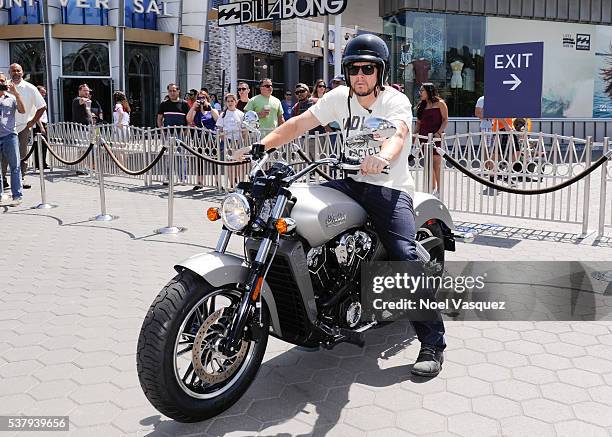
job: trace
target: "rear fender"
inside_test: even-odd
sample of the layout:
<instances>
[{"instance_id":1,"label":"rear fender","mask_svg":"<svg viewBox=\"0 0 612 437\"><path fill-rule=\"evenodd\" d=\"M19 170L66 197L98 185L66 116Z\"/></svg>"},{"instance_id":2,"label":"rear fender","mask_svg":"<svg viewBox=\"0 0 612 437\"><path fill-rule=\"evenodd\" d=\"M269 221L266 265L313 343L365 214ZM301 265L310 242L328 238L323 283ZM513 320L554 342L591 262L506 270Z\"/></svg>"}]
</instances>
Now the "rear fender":
<instances>
[{"instance_id":1,"label":"rear fender","mask_svg":"<svg viewBox=\"0 0 612 437\"><path fill-rule=\"evenodd\" d=\"M437 198L433 195L421 192L416 192L414 198L413 207L415 214L415 223L416 229L421 228L428 220L433 219L440 221L451 231L455 230L455 226L451 217L450 213L445 205Z\"/></svg>"},{"instance_id":2,"label":"rear fender","mask_svg":"<svg viewBox=\"0 0 612 437\"><path fill-rule=\"evenodd\" d=\"M227 284L240 283L245 283L248 276L248 267L243 263L243 259L236 256L214 252L210 253L203 253L194 255L178 263L174 267L178 273L186 269L201 277L214 287L220 287ZM276 336L282 337L277 309L275 301L269 286L265 280L262 286L261 294L269 309L272 329Z\"/></svg>"}]
</instances>

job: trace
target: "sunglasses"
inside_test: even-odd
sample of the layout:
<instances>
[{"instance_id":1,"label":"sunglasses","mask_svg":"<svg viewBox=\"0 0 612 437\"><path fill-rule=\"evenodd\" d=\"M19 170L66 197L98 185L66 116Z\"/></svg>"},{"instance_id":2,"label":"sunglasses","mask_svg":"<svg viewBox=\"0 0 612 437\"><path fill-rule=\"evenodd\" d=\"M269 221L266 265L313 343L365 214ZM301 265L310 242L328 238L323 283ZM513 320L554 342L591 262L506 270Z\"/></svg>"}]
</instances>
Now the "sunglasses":
<instances>
[{"instance_id":1,"label":"sunglasses","mask_svg":"<svg viewBox=\"0 0 612 437\"><path fill-rule=\"evenodd\" d=\"M316 87L318 88L326 88L326 85L322 84L321 84Z\"/></svg>"},{"instance_id":2,"label":"sunglasses","mask_svg":"<svg viewBox=\"0 0 612 437\"><path fill-rule=\"evenodd\" d=\"M246 91L249 89L247 88L243 88L245 87L241 88L238 88L238 91Z\"/></svg>"},{"instance_id":3,"label":"sunglasses","mask_svg":"<svg viewBox=\"0 0 612 437\"><path fill-rule=\"evenodd\" d=\"M368 64L366 65L358 66L352 65L348 67L348 71L350 75L356 75L360 74L360 72L364 75L368 76L373 74L376 70L376 65L372 64Z\"/></svg>"},{"instance_id":4,"label":"sunglasses","mask_svg":"<svg viewBox=\"0 0 612 437\"><path fill-rule=\"evenodd\" d=\"M303 94L307 92L306 90L302 89L298 90L296 90L295 92L296 96L298 94Z\"/></svg>"},{"instance_id":5,"label":"sunglasses","mask_svg":"<svg viewBox=\"0 0 612 437\"><path fill-rule=\"evenodd\" d=\"M272 88L272 85L268 84L263 84L265 85L260 85L260 88Z\"/></svg>"}]
</instances>

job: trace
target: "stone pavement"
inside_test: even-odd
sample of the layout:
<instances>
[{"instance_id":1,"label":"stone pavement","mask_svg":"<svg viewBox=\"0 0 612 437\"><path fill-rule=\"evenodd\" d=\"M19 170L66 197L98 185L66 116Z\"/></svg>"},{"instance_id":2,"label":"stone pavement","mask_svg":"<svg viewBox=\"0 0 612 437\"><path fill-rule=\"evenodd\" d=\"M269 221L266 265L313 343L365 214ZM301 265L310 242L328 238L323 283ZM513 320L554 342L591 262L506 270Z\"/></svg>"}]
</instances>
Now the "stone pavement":
<instances>
[{"instance_id":1,"label":"stone pavement","mask_svg":"<svg viewBox=\"0 0 612 437\"><path fill-rule=\"evenodd\" d=\"M180 424L161 416L147 401L140 388L135 369L136 342L143 317L156 294L173 275L172 263L195 253L212 250L221 225L205 221L205 209L221 197L209 192L194 194L186 187L177 187L175 221L189 230L177 236L157 236L151 231L166 224L166 192L162 189L144 189L127 179L112 179L106 192L109 212L121 218L107 224L87 220L99 213L98 188L89 178L65 177L57 173L49 176L47 187L49 201L60 206L51 210L27 209L38 203L38 177L26 177L33 186L19 208L0 207L3 241L0 262L0 415L70 415L71 431L55 435L86 436L235 436L272 435L387 436L461 435L466 436L607 436L612 434L612 322L447 322L448 346L444 368L439 377L429 380L412 376L408 370L419 350L411 325L401 322L368 332L365 349L343 344L331 351L306 352L271 338L262 368L250 390L234 407L215 419L195 424ZM611 239L578 241L579 227L463 214L454 216L457 222L503 224L507 227L491 227L471 245L460 243L448 259L612 260ZM229 250L240 254L240 240L234 238Z\"/></svg>"}]
</instances>

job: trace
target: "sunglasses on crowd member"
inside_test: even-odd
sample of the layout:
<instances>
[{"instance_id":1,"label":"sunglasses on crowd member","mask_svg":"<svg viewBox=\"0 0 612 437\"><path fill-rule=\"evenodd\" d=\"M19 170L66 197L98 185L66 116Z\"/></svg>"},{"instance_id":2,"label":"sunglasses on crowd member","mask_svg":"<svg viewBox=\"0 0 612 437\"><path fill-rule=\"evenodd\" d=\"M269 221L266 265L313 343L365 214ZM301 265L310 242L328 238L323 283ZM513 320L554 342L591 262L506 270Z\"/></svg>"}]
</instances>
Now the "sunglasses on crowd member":
<instances>
[{"instance_id":1,"label":"sunglasses on crowd member","mask_svg":"<svg viewBox=\"0 0 612 437\"><path fill-rule=\"evenodd\" d=\"M316 87L319 88L327 88L326 85L322 84L320 84Z\"/></svg>"},{"instance_id":2,"label":"sunglasses on crowd member","mask_svg":"<svg viewBox=\"0 0 612 437\"><path fill-rule=\"evenodd\" d=\"M364 75L368 76L373 74L376 70L376 65L374 64L368 64L360 66L351 65L348 67L348 71L350 75L356 75L360 74L361 71L363 75Z\"/></svg>"},{"instance_id":3,"label":"sunglasses on crowd member","mask_svg":"<svg viewBox=\"0 0 612 437\"><path fill-rule=\"evenodd\" d=\"M259 86L262 88L272 88L272 85L270 84L263 84Z\"/></svg>"},{"instance_id":4,"label":"sunglasses on crowd member","mask_svg":"<svg viewBox=\"0 0 612 437\"><path fill-rule=\"evenodd\" d=\"M295 91L296 96L297 95L306 93L307 91L303 89L299 89Z\"/></svg>"},{"instance_id":5,"label":"sunglasses on crowd member","mask_svg":"<svg viewBox=\"0 0 612 437\"><path fill-rule=\"evenodd\" d=\"M246 91L249 89L245 87L241 87L237 89L239 90L237 91Z\"/></svg>"}]
</instances>

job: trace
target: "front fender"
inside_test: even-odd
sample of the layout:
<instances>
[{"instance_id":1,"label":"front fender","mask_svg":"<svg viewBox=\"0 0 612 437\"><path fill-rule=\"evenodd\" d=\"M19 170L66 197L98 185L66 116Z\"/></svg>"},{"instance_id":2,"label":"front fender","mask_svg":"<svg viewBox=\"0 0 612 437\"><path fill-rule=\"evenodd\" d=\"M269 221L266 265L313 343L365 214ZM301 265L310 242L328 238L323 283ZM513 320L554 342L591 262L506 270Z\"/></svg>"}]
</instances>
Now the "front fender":
<instances>
[{"instance_id":1,"label":"front fender","mask_svg":"<svg viewBox=\"0 0 612 437\"><path fill-rule=\"evenodd\" d=\"M415 214L415 225L417 230L425 224L425 222L431 219L436 219L443 222L451 231L455 230L455 226L451 217L450 213L445 205L437 198L431 194L420 192L416 192L414 198L413 207Z\"/></svg>"},{"instance_id":2,"label":"front fender","mask_svg":"<svg viewBox=\"0 0 612 437\"><path fill-rule=\"evenodd\" d=\"M245 283L248 275L248 269L241 258L231 255L215 252L210 253L203 253L194 255L180 262L174 266L175 270L179 272L186 269L201 277L214 287L220 287L227 284L240 283ZM269 310L271 323L274 334L280 337L282 336L276 304L270 288L265 280L262 286L261 294L267 305Z\"/></svg>"}]
</instances>

